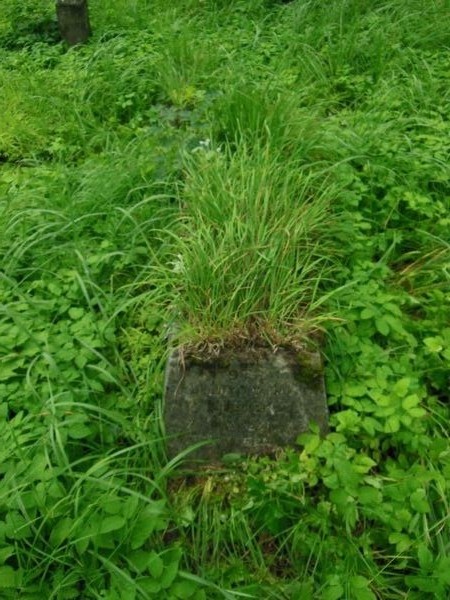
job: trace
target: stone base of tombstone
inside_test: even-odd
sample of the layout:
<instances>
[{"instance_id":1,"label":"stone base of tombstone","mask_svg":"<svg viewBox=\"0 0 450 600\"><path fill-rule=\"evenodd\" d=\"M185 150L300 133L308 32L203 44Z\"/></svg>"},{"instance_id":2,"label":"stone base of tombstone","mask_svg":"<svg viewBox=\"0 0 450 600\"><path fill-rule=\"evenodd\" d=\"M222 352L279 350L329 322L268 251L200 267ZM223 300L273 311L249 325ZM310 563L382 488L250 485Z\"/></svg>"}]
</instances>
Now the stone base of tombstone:
<instances>
[{"instance_id":1,"label":"stone base of tombstone","mask_svg":"<svg viewBox=\"0 0 450 600\"><path fill-rule=\"evenodd\" d=\"M322 361L319 353L307 352L300 354L283 349L273 350L260 348L256 351L247 350L234 352L232 356L204 361L183 356L179 351L173 351L167 362L164 405L164 417L169 457L173 457L195 444L207 440L213 442L187 454L189 462L197 459L217 464L224 455L234 453L249 455L271 453L280 448L293 445L300 433L308 431L311 422L317 423L322 433L327 431L328 415Z\"/></svg>"},{"instance_id":2,"label":"stone base of tombstone","mask_svg":"<svg viewBox=\"0 0 450 600\"><path fill-rule=\"evenodd\" d=\"M56 9L58 24L61 36L70 46L86 42L90 34L90 27L88 11L87 0L56 0Z\"/></svg>"}]
</instances>

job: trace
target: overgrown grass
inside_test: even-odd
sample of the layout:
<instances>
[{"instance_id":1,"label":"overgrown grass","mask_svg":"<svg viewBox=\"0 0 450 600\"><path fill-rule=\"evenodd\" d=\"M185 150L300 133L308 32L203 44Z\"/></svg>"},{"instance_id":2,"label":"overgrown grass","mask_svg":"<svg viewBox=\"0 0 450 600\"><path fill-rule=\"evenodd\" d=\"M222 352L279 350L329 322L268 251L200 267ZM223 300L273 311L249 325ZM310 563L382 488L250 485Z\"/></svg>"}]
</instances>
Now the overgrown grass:
<instances>
[{"instance_id":1,"label":"overgrown grass","mask_svg":"<svg viewBox=\"0 0 450 600\"><path fill-rule=\"evenodd\" d=\"M24 600L190 598L446 599L449 594L449 363L450 359L449 76L450 7L447 0L352 0L275 2L270 0L183 0L178 3L89 0L94 36L86 47L68 50L57 41L53 2L3 0L0 22L0 426L0 597ZM330 434L322 440L313 430L275 458L238 459L220 469L185 474L182 457L167 461L160 418L167 329L173 321L180 327L181 340L209 348L248 338L297 345L316 328L324 328Z\"/></svg>"},{"instance_id":2,"label":"overgrown grass","mask_svg":"<svg viewBox=\"0 0 450 600\"><path fill-rule=\"evenodd\" d=\"M186 165L186 180L180 193L181 215L173 231L174 239L171 259L167 272L173 291L172 307L183 329L186 322L188 331L181 332L191 343L216 341L222 344L267 336L269 342L300 344L326 316L320 306L324 303L323 290L325 281L330 279L333 257L333 217L329 207L333 199L333 190L325 179L315 183L296 158L277 155L270 145L249 147L242 145L233 151L210 148L208 140L196 149L195 158Z\"/></svg>"}]
</instances>

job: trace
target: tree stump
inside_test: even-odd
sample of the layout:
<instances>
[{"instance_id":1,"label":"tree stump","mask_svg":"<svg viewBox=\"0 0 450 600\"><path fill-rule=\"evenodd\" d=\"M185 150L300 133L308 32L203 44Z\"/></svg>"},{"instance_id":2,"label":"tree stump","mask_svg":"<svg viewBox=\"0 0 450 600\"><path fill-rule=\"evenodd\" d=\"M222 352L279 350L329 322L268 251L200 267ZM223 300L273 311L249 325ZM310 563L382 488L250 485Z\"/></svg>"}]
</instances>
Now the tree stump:
<instances>
[{"instance_id":1,"label":"tree stump","mask_svg":"<svg viewBox=\"0 0 450 600\"><path fill-rule=\"evenodd\" d=\"M56 0L56 9L58 24L61 36L67 43L70 46L86 42L91 32L89 18L87 0Z\"/></svg>"}]
</instances>

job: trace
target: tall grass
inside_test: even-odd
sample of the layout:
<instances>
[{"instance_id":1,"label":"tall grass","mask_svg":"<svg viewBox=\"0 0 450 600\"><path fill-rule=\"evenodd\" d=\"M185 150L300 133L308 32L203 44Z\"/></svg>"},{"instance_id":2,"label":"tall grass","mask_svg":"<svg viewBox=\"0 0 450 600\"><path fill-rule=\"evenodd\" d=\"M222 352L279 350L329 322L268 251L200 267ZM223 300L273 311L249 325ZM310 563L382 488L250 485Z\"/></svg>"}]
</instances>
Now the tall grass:
<instances>
[{"instance_id":1,"label":"tall grass","mask_svg":"<svg viewBox=\"0 0 450 600\"><path fill-rule=\"evenodd\" d=\"M356 0L273 2L269 0L219 0L89 1L94 34L87 46L67 51L45 28L54 16L53 2L4 0L0 17L0 452L0 598L24 600L190 598L344 598L359 600L447 597L449 584L448 317L449 261L448 73L449 7L447 0ZM249 342L300 345L319 327L329 327L326 376L331 415L329 436L323 440L311 433L301 440L303 445L271 457L243 460L196 474L180 472L189 450L170 462L165 459L160 419L167 326L171 320L181 329L179 341L209 350Z\"/></svg>"},{"instance_id":2,"label":"tall grass","mask_svg":"<svg viewBox=\"0 0 450 600\"><path fill-rule=\"evenodd\" d=\"M22 418L18 415L3 427L3 449L2 453L3 477L0 492L0 504L2 512L8 511L6 535L14 545L9 547L8 556L14 556L15 569L10 571L10 584L1 582L2 591L17 587L29 598L44 593L49 599L84 594L94 597L109 583L96 570L115 561L119 578L127 581L127 563L117 564L117 552L126 553L125 546L134 544L133 540L142 512L153 507L163 520L170 517L165 506L167 500L162 482L150 474L159 460L152 450L157 443L157 437L151 442L131 444L124 448L105 453L106 442L96 437L102 428L123 431L124 423L120 416L114 412L72 402L55 401L44 407L41 415ZM81 453L80 439L86 441ZM111 525L102 527L106 517Z\"/></svg>"},{"instance_id":3,"label":"tall grass","mask_svg":"<svg viewBox=\"0 0 450 600\"><path fill-rule=\"evenodd\" d=\"M175 227L169 268L166 272L171 280L174 294L173 307L182 328L186 324L194 340L233 338L274 336L273 342L298 341L317 325L323 317L318 309L323 300L320 292L327 278L334 258L330 230L332 219L329 208L334 190L325 183L313 182L297 161L286 159L272 151L271 146L250 148L244 144L235 151L199 147L186 168L186 180L180 191L180 217Z\"/></svg>"}]
</instances>

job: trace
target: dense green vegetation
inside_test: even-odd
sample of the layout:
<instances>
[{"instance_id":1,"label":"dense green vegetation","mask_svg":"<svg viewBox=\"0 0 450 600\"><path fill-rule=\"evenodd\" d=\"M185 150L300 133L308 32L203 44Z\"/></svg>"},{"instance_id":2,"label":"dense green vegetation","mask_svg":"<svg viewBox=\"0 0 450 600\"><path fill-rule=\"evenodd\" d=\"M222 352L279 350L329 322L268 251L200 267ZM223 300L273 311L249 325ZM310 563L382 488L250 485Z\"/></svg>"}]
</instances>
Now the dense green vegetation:
<instances>
[{"instance_id":1,"label":"dense green vegetation","mask_svg":"<svg viewBox=\"0 0 450 600\"><path fill-rule=\"evenodd\" d=\"M450 281L450 4L448 0L296 0L287 4L266 0L89 0L94 35L88 45L68 51L57 39L53 0L2 0L0 23L0 599L107 600L234 598L321 599L448 599L450 592L450 446L449 441ZM183 341L220 345L257 331L271 342L297 344L312 330L323 329L331 433L322 440L314 430L299 437L298 446L273 457L243 460L189 477L183 476L183 458L166 461L160 411L167 329L174 320L182 324Z\"/></svg>"}]
</instances>

